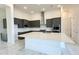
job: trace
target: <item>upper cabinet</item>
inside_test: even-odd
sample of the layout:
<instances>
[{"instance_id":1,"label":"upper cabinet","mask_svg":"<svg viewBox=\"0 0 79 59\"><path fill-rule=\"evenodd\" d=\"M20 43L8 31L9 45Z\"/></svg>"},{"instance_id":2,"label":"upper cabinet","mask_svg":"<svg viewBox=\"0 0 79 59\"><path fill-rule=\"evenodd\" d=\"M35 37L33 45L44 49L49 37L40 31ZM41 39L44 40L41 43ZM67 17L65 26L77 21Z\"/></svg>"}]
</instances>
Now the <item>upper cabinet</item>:
<instances>
[{"instance_id":1,"label":"upper cabinet","mask_svg":"<svg viewBox=\"0 0 79 59\"><path fill-rule=\"evenodd\" d=\"M19 28L29 27L29 21L25 19L14 18L14 24L17 24L18 25L18 29Z\"/></svg>"},{"instance_id":2,"label":"upper cabinet","mask_svg":"<svg viewBox=\"0 0 79 59\"><path fill-rule=\"evenodd\" d=\"M31 28L32 27L40 27L40 20L33 20L35 21L30 21L29 23Z\"/></svg>"},{"instance_id":3,"label":"upper cabinet","mask_svg":"<svg viewBox=\"0 0 79 59\"><path fill-rule=\"evenodd\" d=\"M18 26L18 28L22 28L23 26L23 20L18 18L14 18L14 24L17 24Z\"/></svg>"},{"instance_id":4,"label":"upper cabinet","mask_svg":"<svg viewBox=\"0 0 79 59\"><path fill-rule=\"evenodd\" d=\"M14 18L14 24L17 24L18 26L18 28L22 28L29 27L40 27L40 20L29 21L29 20L24 19Z\"/></svg>"},{"instance_id":5,"label":"upper cabinet","mask_svg":"<svg viewBox=\"0 0 79 59\"><path fill-rule=\"evenodd\" d=\"M18 20L19 22L18 18L14 18L14 24L18 24Z\"/></svg>"},{"instance_id":6,"label":"upper cabinet","mask_svg":"<svg viewBox=\"0 0 79 59\"><path fill-rule=\"evenodd\" d=\"M23 26L26 27L30 27L29 21L28 20L24 20L23 24L24 22Z\"/></svg>"},{"instance_id":7,"label":"upper cabinet","mask_svg":"<svg viewBox=\"0 0 79 59\"><path fill-rule=\"evenodd\" d=\"M59 17L57 18L53 18L52 23L52 25L59 26L57 25L61 25L61 18Z\"/></svg>"},{"instance_id":8,"label":"upper cabinet","mask_svg":"<svg viewBox=\"0 0 79 59\"><path fill-rule=\"evenodd\" d=\"M61 25L61 17L57 17L55 18L47 19L46 22L46 27L52 27L54 25Z\"/></svg>"},{"instance_id":9,"label":"upper cabinet","mask_svg":"<svg viewBox=\"0 0 79 59\"><path fill-rule=\"evenodd\" d=\"M46 27L52 27L52 19L47 19L46 22Z\"/></svg>"},{"instance_id":10,"label":"upper cabinet","mask_svg":"<svg viewBox=\"0 0 79 59\"><path fill-rule=\"evenodd\" d=\"M14 24L17 24L18 25L18 29L19 28L32 27L40 27L40 20L36 20L30 21L25 19L15 18L14 19ZM53 27L53 25L58 26L56 25L61 25L61 17L57 17L55 18L47 19L46 22L46 27ZM7 27L6 23L6 19L3 19L3 27L6 28Z\"/></svg>"}]
</instances>

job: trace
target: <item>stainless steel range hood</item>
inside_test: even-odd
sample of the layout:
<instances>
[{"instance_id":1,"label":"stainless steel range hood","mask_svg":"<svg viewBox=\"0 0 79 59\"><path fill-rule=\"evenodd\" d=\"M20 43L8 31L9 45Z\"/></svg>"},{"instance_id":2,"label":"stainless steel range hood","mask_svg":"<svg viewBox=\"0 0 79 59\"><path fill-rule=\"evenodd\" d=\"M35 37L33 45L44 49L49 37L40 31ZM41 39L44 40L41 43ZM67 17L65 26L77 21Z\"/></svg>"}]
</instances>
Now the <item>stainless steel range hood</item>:
<instances>
[{"instance_id":1,"label":"stainless steel range hood","mask_svg":"<svg viewBox=\"0 0 79 59\"><path fill-rule=\"evenodd\" d=\"M46 27L45 22L45 12L43 11L41 11L41 15L40 26L41 30L45 30Z\"/></svg>"}]
</instances>

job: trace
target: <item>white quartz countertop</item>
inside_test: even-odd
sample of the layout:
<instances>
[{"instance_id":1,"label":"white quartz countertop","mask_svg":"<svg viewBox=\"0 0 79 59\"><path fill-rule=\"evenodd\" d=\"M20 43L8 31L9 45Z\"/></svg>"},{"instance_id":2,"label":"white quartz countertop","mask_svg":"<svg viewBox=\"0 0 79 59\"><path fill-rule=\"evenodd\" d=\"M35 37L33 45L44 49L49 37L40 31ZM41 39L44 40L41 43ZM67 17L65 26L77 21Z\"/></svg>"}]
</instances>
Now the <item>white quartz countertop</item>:
<instances>
[{"instance_id":1,"label":"white quartz countertop","mask_svg":"<svg viewBox=\"0 0 79 59\"><path fill-rule=\"evenodd\" d=\"M38 31L42 29L45 29L47 31L51 31L53 29L49 27L44 28L36 27L38 28L34 27L31 27L33 28L26 27L28 28L20 28L16 29L18 30L18 32L30 31Z\"/></svg>"},{"instance_id":2,"label":"white quartz countertop","mask_svg":"<svg viewBox=\"0 0 79 59\"><path fill-rule=\"evenodd\" d=\"M62 41L68 43L73 43L74 45L74 41L72 41L72 39L64 34L65 33L49 33L37 32L32 32L30 33L19 35L19 37L24 37L28 38L26 37L35 38L43 39L47 40L45 39L50 40L55 40Z\"/></svg>"}]
</instances>

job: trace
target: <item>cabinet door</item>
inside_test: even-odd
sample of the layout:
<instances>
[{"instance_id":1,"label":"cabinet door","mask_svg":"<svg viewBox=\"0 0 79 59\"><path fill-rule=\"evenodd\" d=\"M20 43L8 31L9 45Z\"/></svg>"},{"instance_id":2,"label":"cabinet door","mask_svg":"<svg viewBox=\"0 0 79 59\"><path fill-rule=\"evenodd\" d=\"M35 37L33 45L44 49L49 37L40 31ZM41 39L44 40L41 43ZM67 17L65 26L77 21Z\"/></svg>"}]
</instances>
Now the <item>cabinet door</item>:
<instances>
[{"instance_id":1,"label":"cabinet door","mask_svg":"<svg viewBox=\"0 0 79 59\"><path fill-rule=\"evenodd\" d=\"M52 26L54 24L55 25L59 25L60 24L61 26L61 18L54 18L52 21Z\"/></svg>"},{"instance_id":2,"label":"cabinet door","mask_svg":"<svg viewBox=\"0 0 79 59\"><path fill-rule=\"evenodd\" d=\"M18 20L20 20L18 18L14 18L14 24L18 24Z\"/></svg>"},{"instance_id":3,"label":"cabinet door","mask_svg":"<svg viewBox=\"0 0 79 59\"><path fill-rule=\"evenodd\" d=\"M24 27L29 27L29 21L28 20L24 20L24 25L23 23Z\"/></svg>"},{"instance_id":4,"label":"cabinet door","mask_svg":"<svg viewBox=\"0 0 79 59\"><path fill-rule=\"evenodd\" d=\"M18 26L19 28L23 28L24 27L23 24L23 20L19 19L18 22Z\"/></svg>"},{"instance_id":5,"label":"cabinet door","mask_svg":"<svg viewBox=\"0 0 79 59\"><path fill-rule=\"evenodd\" d=\"M6 19L3 19L3 28L7 28L7 24Z\"/></svg>"},{"instance_id":6,"label":"cabinet door","mask_svg":"<svg viewBox=\"0 0 79 59\"><path fill-rule=\"evenodd\" d=\"M47 19L46 22L46 26L48 27L52 27L52 19Z\"/></svg>"},{"instance_id":7,"label":"cabinet door","mask_svg":"<svg viewBox=\"0 0 79 59\"><path fill-rule=\"evenodd\" d=\"M35 28L36 27L40 27L40 20L37 20L33 22Z\"/></svg>"},{"instance_id":8,"label":"cabinet door","mask_svg":"<svg viewBox=\"0 0 79 59\"><path fill-rule=\"evenodd\" d=\"M30 23L30 27L40 27L40 20L34 20L36 21L32 21L28 22Z\"/></svg>"},{"instance_id":9,"label":"cabinet door","mask_svg":"<svg viewBox=\"0 0 79 59\"><path fill-rule=\"evenodd\" d=\"M54 18L52 21L52 30L55 32L61 32L61 18L57 17L59 18Z\"/></svg>"}]
</instances>

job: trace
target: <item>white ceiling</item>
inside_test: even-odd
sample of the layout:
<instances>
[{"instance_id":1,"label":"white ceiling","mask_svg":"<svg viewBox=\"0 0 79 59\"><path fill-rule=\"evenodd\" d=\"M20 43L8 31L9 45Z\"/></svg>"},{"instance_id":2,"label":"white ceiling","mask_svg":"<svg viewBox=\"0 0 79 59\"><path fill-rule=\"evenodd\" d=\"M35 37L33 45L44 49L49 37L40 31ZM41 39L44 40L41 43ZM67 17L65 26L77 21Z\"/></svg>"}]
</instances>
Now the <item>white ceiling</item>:
<instances>
[{"instance_id":1,"label":"white ceiling","mask_svg":"<svg viewBox=\"0 0 79 59\"><path fill-rule=\"evenodd\" d=\"M14 7L25 12L30 13L32 12L30 11L34 11L36 13L37 12L41 12L42 9L45 8L45 12L46 11L61 9L57 6L59 5L54 4L56 5L52 4L15 4ZM24 9L24 7L27 7L27 9Z\"/></svg>"},{"instance_id":2,"label":"white ceiling","mask_svg":"<svg viewBox=\"0 0 79 59\"><path fill-rule=\"evenodd\" d=\"M27 13L31 13L31 11L34 11L36 13L37 12L41 12L41 9L44 8L45 8L45 11L56 10L60 9L57 4L14 4L14 8L16 8L23 11ZM66 8L71 8L69 9L73 8L76 9L74 8L79 8L79 4L62 4L60 5ZM3 9L1 8L5 8L5 4L0 4L0 8ZM24 7L27 7L27 9L24 9Z\"/></svg>"}]
</instances>

